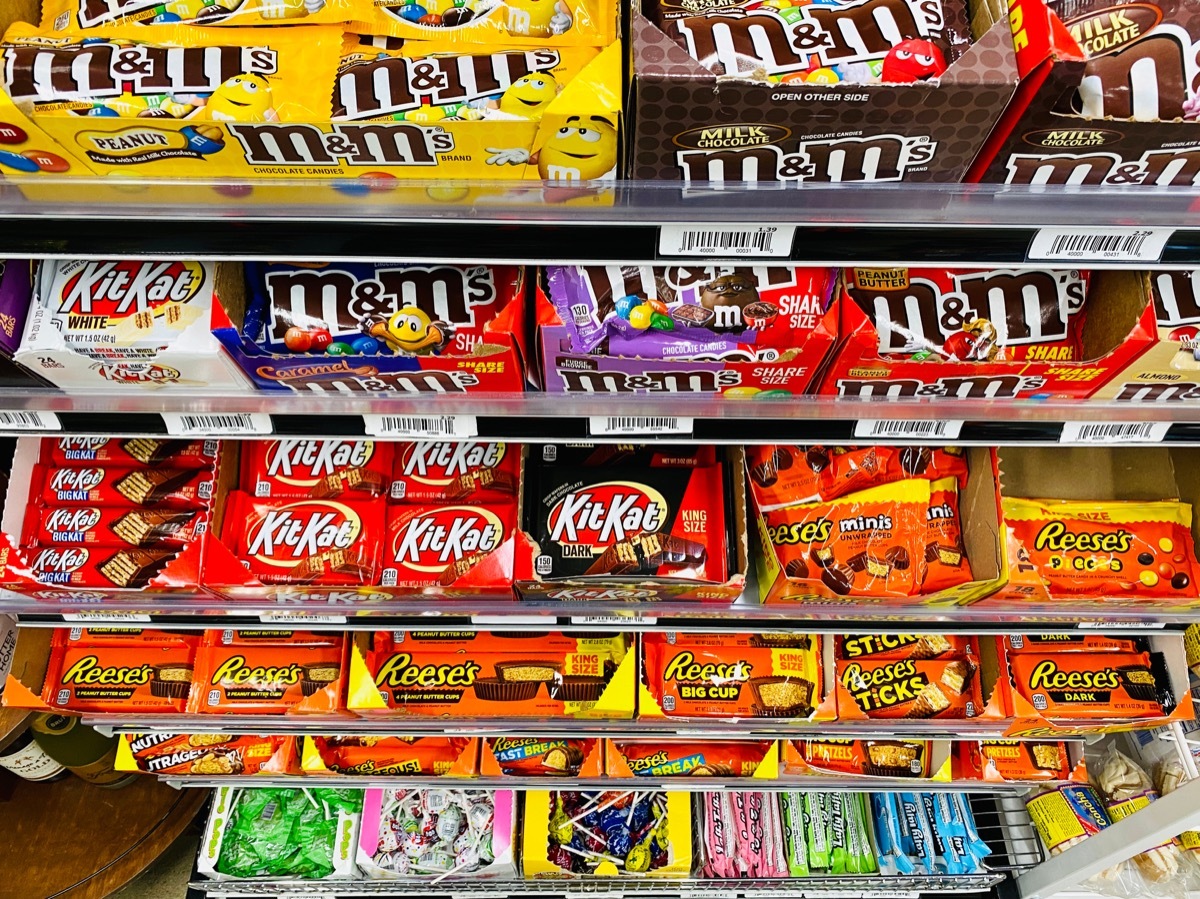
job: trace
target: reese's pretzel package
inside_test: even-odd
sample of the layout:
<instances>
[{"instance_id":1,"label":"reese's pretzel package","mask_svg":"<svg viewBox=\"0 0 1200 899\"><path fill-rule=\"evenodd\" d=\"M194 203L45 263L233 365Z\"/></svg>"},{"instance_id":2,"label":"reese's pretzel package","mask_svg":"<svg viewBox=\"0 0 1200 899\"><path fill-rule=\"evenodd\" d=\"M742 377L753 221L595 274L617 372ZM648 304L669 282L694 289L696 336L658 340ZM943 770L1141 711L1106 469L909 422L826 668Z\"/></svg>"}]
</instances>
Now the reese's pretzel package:
<instances>
[{"instance_id":1,"label":"reese's pretzel package","mask_svg":"<svg viewBox=\"0 0 1200 899\"><path fill-rule=\"evenodd\" d=\"M642 636L644 702L639 705L640 717L808 718L813 714L823 698L819 638L808 635L790 635L788 640L780 640L778 635L651 633Z\"/></svg>"},{"instance_id":2,"label":"reese's pretzel package","mask_svg":"<svg viewBox=\"0 0 1200 899\"><path fill-rule=\"evenodd\" d=\"M932 481L953 477L965 486L968 464L960 448L894 447L885 446L846 447L775 445L746 446L746 466L753 495L758 509L764 512L790 505L833 500L848 494L901 480L916 478Z\"/></svg>"},{"instance_id":3,"label":"reese's pretzel package","mask_svg":"<svg viewBox=\"0 0 1200 899\"><path fill-rule=\"evenodd\" d=\"M896 778L928 778L932 772L932 741L912 740L873 740L815 738L792 740L791 747L799 756L804 768L820 773Z\"/></svg>"},{"instance_id":4,"label":"reese's pretzel package","mask_svg":"<svg viewBox=\"0 0 1200 899\"><path fill-rule=\"evenodd\" d=\"M1063 781L1071 779L1072 769L1066 743L1062 741L1018 740L1006 740L962 741L955 744L959 755L960 777L988 781L1016 782Z\"/></svg>"},{"instance_id":5,"label":"reese's pretzel package","mask_svg":"<svg viewBox=\"0 0 1200 899\"><path fill-rule=\"evenodd\" d=\"M1004 498L1003 511L1010 564L1020 572L1037 573L1050 595L1133 598L1183 598L1195 595L1196 565L1191 529L1192 506L1181 502L1086 501Z\"/></svg>"},{"instance_id":6,"label":"reese's pretzel package","mask_svg":"<svg viewBox=\"0 0 1200 899\"><path fill-rule=\"evenodd\" d=\"M563 633L527 634L525 639L481 632L468 640L410 637L406 632L377 632L362 636L355 650L348 708L361 713L396 711L411 715L502 717L560 715L587 717L631 717L633 710L633 655L628 653L625 635L577 636Z\"/></svg>"}]
</instances>

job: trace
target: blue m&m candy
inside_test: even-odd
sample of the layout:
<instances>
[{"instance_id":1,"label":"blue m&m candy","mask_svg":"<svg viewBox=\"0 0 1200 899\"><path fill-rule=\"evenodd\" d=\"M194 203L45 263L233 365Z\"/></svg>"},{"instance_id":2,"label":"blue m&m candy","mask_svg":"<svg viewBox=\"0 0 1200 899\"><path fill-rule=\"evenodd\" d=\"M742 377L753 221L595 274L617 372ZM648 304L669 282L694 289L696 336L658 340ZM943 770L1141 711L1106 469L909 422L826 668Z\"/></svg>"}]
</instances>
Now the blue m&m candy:
<instances>
[{"instance_id":1,"label":"blue m&m candy","mask_svg":"<svg viewBox=\"0 0 1200 899\"><path fill-rule=\"evenodd\" d=\"M371 355L380 353L380 342L374 338L367 336L361 336L353 340L350 344L355 354Z\"/></svg>"},{"instance_id":2,"label":"blue m&m candy","mask_svg":"<svg viewBox=\"0 0 1200 899\"><path fill-rule=\"evenodd\" d=\"M427 15L427 8L415 3L401 6L398 11L401 18L415 23L420 21L420 19Z\"/></svg>"},{"instance_id":3,"label":"blue m&m candy","mask_svg":"<svg viewBox=\"0 0 1200 899\"><path fill-rule=\"evenodd\" d=\"M615 300L614 305L617 315L623 319L628 320L632 309L641 304L642 300L639 297L627 295L619 298Z\"/></svg>"},{"instance_id":4,"label":"blue m&m candy","mask_svg":"<svg viewBox=\"0 0 1200 899\"><path fill-rule=\"evenodd\" d=\"M22 173L34 173L39 171L39 167L37 163L30 159L24 156L6 151L0 151L0 166L10 168Z\"/></svg>"}]
</instances>

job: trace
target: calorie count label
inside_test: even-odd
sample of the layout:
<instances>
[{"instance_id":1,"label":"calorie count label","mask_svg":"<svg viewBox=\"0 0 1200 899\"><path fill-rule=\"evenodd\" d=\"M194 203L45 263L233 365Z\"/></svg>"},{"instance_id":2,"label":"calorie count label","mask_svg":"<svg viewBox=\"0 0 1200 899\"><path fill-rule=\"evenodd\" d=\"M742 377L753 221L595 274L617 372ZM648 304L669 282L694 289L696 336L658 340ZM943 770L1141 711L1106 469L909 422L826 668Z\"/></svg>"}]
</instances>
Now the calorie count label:
<instances>
[{"instance_id":1,"label":"calorie count label","mask_svg":"<svg viewBox=\"0 0 1200 899\"><path fill-rule=\"evenodd\" d=\"M1174 232L1173 228L1148 228L1114 227L1100 228L1068 227L1039 229L1031 240L1025 256L1028 261L1107 261L1158 262L1166 245Z\"/></svg>"},{"instance_id":2,"label":"calorie count label","mask_svg":"<svg viewBox=\"0 0 1200 899\"><path fill-rule=\"evenodd\" d=\"M737 225L704 224L700 225L664 225L660 227L658 251L661 256L790 258L795 233L798 226L786 225L741 226Z\"/></svg>"}]
</instances>

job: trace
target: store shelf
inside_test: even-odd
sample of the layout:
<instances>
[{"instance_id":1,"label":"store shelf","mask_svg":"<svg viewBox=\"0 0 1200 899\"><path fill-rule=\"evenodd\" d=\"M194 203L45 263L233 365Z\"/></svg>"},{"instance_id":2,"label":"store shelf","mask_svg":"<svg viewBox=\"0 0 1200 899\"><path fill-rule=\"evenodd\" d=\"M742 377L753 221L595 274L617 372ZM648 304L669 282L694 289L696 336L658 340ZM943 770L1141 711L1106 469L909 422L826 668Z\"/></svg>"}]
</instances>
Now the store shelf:
<instances>
[{"instance_id":1,"label":"store shelf","mask_svg":"<svg viewBox=\"0 0 1200 899\"><path fill-rule=\"evenodd\" d=\"M1040 629L1049 632L1091 630L1110 632L1158 630L1200 621L1200 602L1188 607L1154 607L1081 600L1020 604L989 600L967 606L934 606L820 602L764 606L749 598L733 603L702 603L572 597L559 600L453 599L420 596L397 598L365 589L315 593L280 593L276 601L235 601L207 595L170 594L157 596L133 593L126 598L49 590L38 598L0 589L0 614L20 615L21 626L42 627L112 624L185 628L241 628L293 626L341 631L446 628L469 630L586 630L728 632L763 629L812 633L845 633L851 630L988 634Z\"/></svg>"},{"instance_id":2,"label":"store shelf","mask_svg":"<svg viewBox=\"0 0 1200 899\"><path fill-rule=\"evenodd\" d=\"M529 182L396 182L388 190L370 191L354 180L271 180L241 181L89 178L53 179L10 176L0 192L0 252L9 257L82 256L148 257L185 255L193 258L331 260L403 258L410 261L501 262L648 263L657 260L660 224L705 222L800 225L789 254L771 260L828 264L883 264L1003 265L1023 262L1032 236L1042 227L1162 227L1178 229L1163 251L1163 265L1189 266L1200 262L1200 219L1194 211L1200 196L1196 191L1140 191L1132 213L1126 191L1092 187L929 184L809 185L799 190L780 184L684 184L677 182L599 182L566 190Z\"/></svg>"},{"instance_id":3,"label":"store shelf","mask_svg":"<svg viewBox=\"0 0 1200 899\"><path fill-rule=\"evenodd\" d=\"M535 443L583 441L612 442L646 441L722 444L789 443L851 445L856 443L994 445L1098 443L1105 434L1064 434L1064 422L1127 424L1162 422L1171 425L1160 441L1172 445L1200 445L1200 404L1168 386L1143 385L1125 401L956 398L874 398L803 396L738 399L709 394L679 394L668 391L604 395L571 394L359 393L222 392L213 388L170 388L118 395L109 390L77 391L0 389L0 412L55 413L57 425L36 431L9 416L0 421L0 435L137 437L166 435L169 427L161 414L212 415L267 414L271 430L261 435L315 438L364 437L371 433L363 416L395 416L386 439L413 439L398 428L402 416L428 419L455 415L474 439ZM947 429L921 438L893 431L882 437L855 436L861 420L962 423L956 437ZM630 429L624 433L594 436L592 419L621 418ZM203 428L203 421L188 433L194 436L248 436ZM437 421L440 433L417 436L453 440L448 423ZM665 419L674 423L674 430L663 430Z\"/></svg>"},{"instance_id":4,"label":"store shelf","mask_svg":"<svg viewBox=\"0 0 1200 899\"><path fill-rule=\"evenodd\" d=\"M310 735L484 736L555 738L560 737L687 741L698 739L772 740L805 737L812 738L984 739L1003 738L1007 723L1003 721L895 719L825 722L793 721L767 718L714 720L650 719L633 720L554 718L527 718L459 719L411 716L399 712L373 718L309 714L297 715L195 715L83 714L83 722L107 733L140 734L145 732Z\"/></svg>"},{"instance_id":5,"label":"store shelf","mask_svg":"<svg viewBox=\"0 0 1200 899\"><path fill-rule=\"evenodd\" d=\"M767 792L834 790L845 792L914 791L927 792L970 792L994 795L1019 795L1029 790L1031 785L966 781L936 783L926 780L821 776L786 777L770 780L759 780L744 778L690 777L586 778L521 776L460 778L409 776L384 777L376 776L303 775L279 776L257 774L204 777L196 776L160 776L161 781L175 788L217 788L225 786L270 787L321 787L352 788L392 787L406 789L460 789L553 790L569 789L592 790L661 790L672 792L760 791Z\"/></svg>"}]
</instances>

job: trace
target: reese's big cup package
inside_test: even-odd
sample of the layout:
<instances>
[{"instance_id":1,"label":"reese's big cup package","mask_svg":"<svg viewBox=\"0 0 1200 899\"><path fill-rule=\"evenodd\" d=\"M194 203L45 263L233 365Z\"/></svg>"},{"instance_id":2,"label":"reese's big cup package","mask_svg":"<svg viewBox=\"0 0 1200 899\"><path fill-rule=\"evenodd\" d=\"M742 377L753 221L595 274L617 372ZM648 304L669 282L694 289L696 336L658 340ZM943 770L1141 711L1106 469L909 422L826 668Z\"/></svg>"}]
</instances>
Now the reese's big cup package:
<instances>
[{"instance_id":1,"label":"reese's big cup package","mask_svg":"<svg viewBox=\"0 0 1200 899\"><path fill-rule=\"evenodd\" d=\"M1191 505L1178 502L1086 501L1004 498L1003 511L1010 564L1019 571L1036 572L1051 595L1073 595L1183 599L1195 594L1196 562L1191 531Z\"/></svg>"},{"instance_id":2,"label":"reese's big cup package","mask_svg":"<svg viewBox=\"0 0 1200 899\"><path fill-rule=\"evenodd\" d=\"M422 265L395 263L332 263L321 265L296 265L280 263L249 263L245 268L249 298L242 333L269 353L327 356L470 356L487 354L485 328L516 295L523 283L519 266L484 266Z\"/></svg>"},{"instance_id":3,"label":"reese's big cup package","mask_svg":"<svg viewBox=\"0 0 1200 899\"><path fill-rule=\"evenodd\" d=\"M364 440L330 440L281 438L243 443L241 488L256 497L366 500L386 493L391 476L393 444L385 442Z\"/></svg>"},{"instance_id":4,"label":"reese's big cup package","mask_svg":"<svg viewBox=\"0 0 1200 899\"><path fill-rule=\"evenodd\" d=\"M225 130L211 123L296 121L301 122L329 121L331 109L329 86L343 37L338 27L263 29L211 29L164 24L151 29L125 25L106 25L81 33L42 31L19 21L9 28L0 47L4 60L4 88L17 106L38 119L66 117L170 118L191 123L180 132L180 146L172 147L164 136L153 148L136 144L136 135L124 142L119 134L103 138L89 154L104 160L165 160L177 156L205 156L224 146Z\"/></svg>"},{"instance_id":5,"label":"reese's big cup package","mask_svg":"<svg viewBox=\"0 0 1200 899\"><path fill-rule=\"evenodd\" d=\"M846 269L845 274L846 291L877 327L880 355L903 354L917 360L975 362L1040 360L1059 362L1082 362L1082 333L1089 274L1075 270L996 270L962 271L896 268L892 269Z\"/></svg>"},{"instance_id":6,"label":"reese's big cup package","mask_svg":"<svg viewBox=\"0 0 1200 899\"><path fill-rule=\"evenodd\" d=\"M662 714L669 717L770 718L809 718L823 698L819 638L809 635L781 635L650 633L642 636L643 683L655 707L640 710L641 716Z\"/></svg>"},{"instance_id":7,"label":"reese's big cup package","mask_svg":"<svg viewBox=\"0 0 1200 899\"><path fill-rule=\"evenodd\" d=\"M967 474L966 459L961 448L894 447L884 446L849 447L777 445L746 446L746 466L753 495L758 509L764 512L791 505L834 500L852 493L889 483L914 478L935 482L950 477L956 478L960 488L965 486Z\"/></svg>"},{"instance_id":8,"label":"reese's big cup package","mask_svg":"<svg viewBox=\"0 0 1200 899\"><path fill-rule=\"evenodd\" d=\"M540 464L526 468L526 525L540 548L533 565L536 574L545 579L592 578L638 580L661 578L723 583L728 574L728 545L725 485L728 473L722 464L693 468L584 467Z\"/></svg>"},{"instance_id":9,"label":"reese's big cup package","mask_svg":"<svg viewBox=\"0 0 1200 899\"><path fill-rule=\"evenodd\" d=\"M224 25L252 26L257 25L342 23L364 14L371 6L370 0L44 0L42 7L42 27L47 30L62 31L86 30L114 24L142 24L160 26L165 24Z\"/></svg>"},{"instance_id":10,"label":"reese's big cup package","mask_svg":"<svg viewBox=\"0 0 1200 899\"><path fill-rule=\"evenodd\" d=\"M616 677L628 655L625 635L579 636L561 633L539 634L534 632L518 637L481 632L464 639L450 631L446 635L376 632L359 648L363 665L358 669L350 690L349 709L363 712L393 710L412 715L506 717L550 715L631 717L633 709L632 654L623 668L629 672L628 678Z\"/></svg>"},{"instance_id":11,"label":"reese's big cup package","mask_svg":"<svg viewBox=\"0 0 1200 899\"><path fill-rule=\"evenodd\" d=\"M42 700L51 707L76 712L154 714L184 711L192 683L193 667L199 636L186 641L175 641L152 644L127 640L69 641L56 635L53 641L42 693Z\"/></svg>"}]
</instances>

